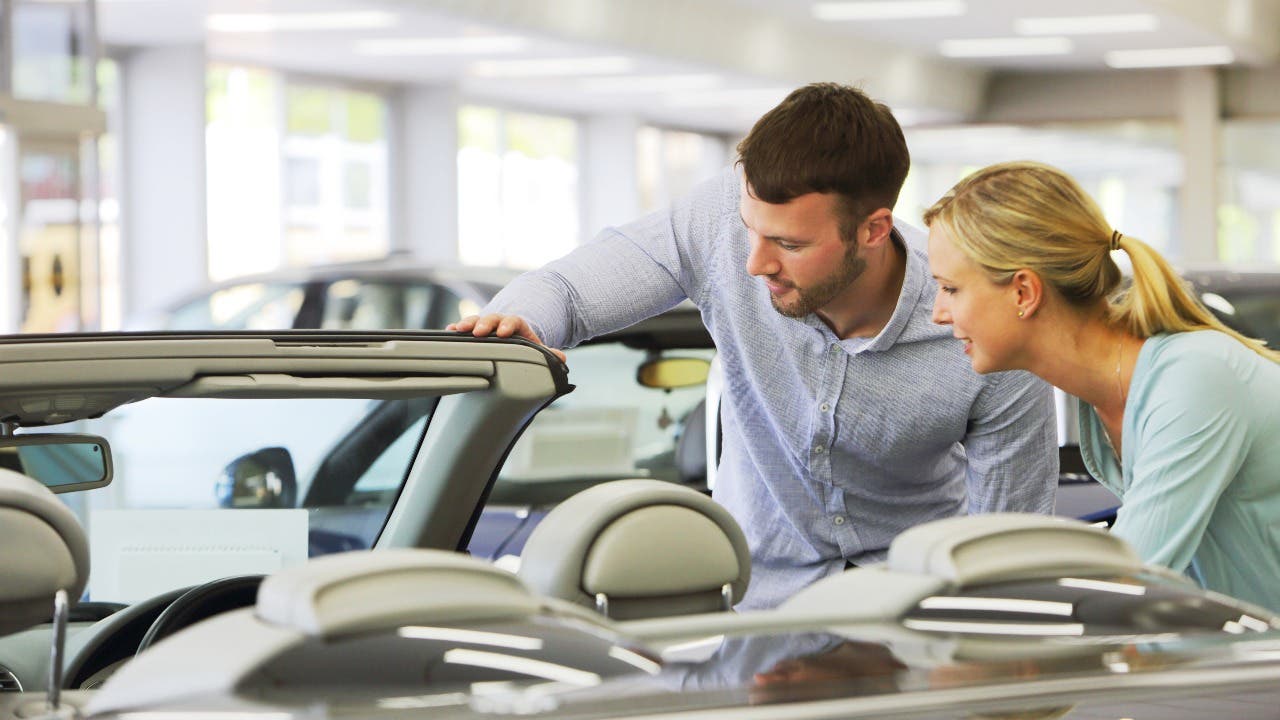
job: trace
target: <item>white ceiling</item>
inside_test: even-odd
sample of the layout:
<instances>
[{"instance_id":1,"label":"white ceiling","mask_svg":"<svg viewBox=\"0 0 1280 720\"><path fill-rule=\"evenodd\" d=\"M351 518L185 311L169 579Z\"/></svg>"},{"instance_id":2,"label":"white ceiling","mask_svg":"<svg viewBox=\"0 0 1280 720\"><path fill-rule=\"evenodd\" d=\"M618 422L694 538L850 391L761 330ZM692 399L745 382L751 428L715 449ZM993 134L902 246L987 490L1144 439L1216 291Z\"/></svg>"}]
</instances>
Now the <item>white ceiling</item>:
<instances>
[{"instance_id":1,"label":"white ceiling","mask_svg":"<svg viewBox=\"0 0 1280 720\"><path fill-rule=\"evenodd\" d=\"M968 0L964 16L924 20L824 22L813 19L808 0L98 0L99 31L106 46L114 48L204 43L210 58L264 65L314 75L390 84L456 85L466 96L564 112L632 112L650 121L739 133L791 87L818 79L857 83L895 108L906 122L957 120L974 114L980 106L988 74L1002 70L1061 71L1104 68L1103 53L1109 50L1212 45L1230 46L1240 64L1272 64L1280 44L1280 0ZM942 40L1012 36L1016 18L1090 15L1147 12L1158 18L1155 32L1073 37L1074 51L1067 55L989 59L947 59L937 52ZM211 32L205 24L211 15L238 13L353 13L393 22L385 27L259 32ZM475 37L523 38L520 51L469 55L378 56L360 52L362 42L393 39ZM487 60L601 58L613 71L591 76L498 78L481 75Z\"/></svg>"}]
</instances>

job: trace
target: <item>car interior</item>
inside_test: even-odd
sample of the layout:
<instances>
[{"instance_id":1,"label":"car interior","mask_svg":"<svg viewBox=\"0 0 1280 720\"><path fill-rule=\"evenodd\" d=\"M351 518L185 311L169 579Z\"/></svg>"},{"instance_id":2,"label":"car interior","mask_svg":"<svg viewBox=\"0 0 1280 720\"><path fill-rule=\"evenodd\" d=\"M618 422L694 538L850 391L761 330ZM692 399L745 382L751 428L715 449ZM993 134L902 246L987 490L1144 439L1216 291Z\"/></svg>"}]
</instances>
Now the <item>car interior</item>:
<instances>
[{"instance_id":1,"label":"car interior","mask_svg":"<svg viewBox=\"0 0 1280 720\"><path fill-rule=\"evenodd\" d=\"M1011 640L1044 651L1080 653L1123 636L1157 643L1188 634L1209 641L1280 629L1275 614L1199 590L1185 577L1143 565L1130 548L1103 529L1069 519L1016 515L964 517L924 524L897 537L884 564L855 568L818 582L773 611L730 612L750 586L750 563L744 535L725 510L697 489L650 477L597 483L553 507L524 544L518 574L463 553L504 459L536 414L570 389L564 366L530 343L426 333L292 333L30 337L0 340L0 405L11 445L32 438L84 447L86 435L47 433L78 421L127 413L159 400L173 419L190 400L236 408L241 401L283 401L333 413L339 400L357 401L361 413L387 400L436 400L374 547L307 558L307 509L215 509L229 518L294 527L294 560L271 568L245 563L202 582L153 591L157 573L174 575L197 559L218 569L219 555L206 552L179 523L194 517L162 508L129 513L90 512L88 528L54 492L83 485L37 482L13 470L0 470L0 517L10 535L2 562L23 592L4 597L0 661L24 692L0 693L0 717L24 717L58 702L89 715L165 710L208 701L225 711L260 712L342 687L375 696L426 682L433 695L398 696L398 703L464 701L499 712L528 712L566 702L601 702L612 693L652 693L705 671L732 666L731 651L760 634L839 636L842 642L889 642L906 656L935 654L938 640L963 635L970 655ZM97 445L115 470L85 494L128 494L130 473L147 470L125 441L110 449L104 437ZM66 620L54 611L57 591L79 598L110 605L105 617ZM165 431L145 425L151 449L177 446L184 425ZM170 540L147 544L138 539L149 514ZM239 560L261 556L246 538L231 544ZM109 596L102 573L131 580ZM217 463L203 485L213 504ZM118 543L102 553L104 533L115 533ZM1242 673L1236 682L1257 682L1258 674ZM283 486L266 474L260 487Z\"/></svg>"}]
</instances>

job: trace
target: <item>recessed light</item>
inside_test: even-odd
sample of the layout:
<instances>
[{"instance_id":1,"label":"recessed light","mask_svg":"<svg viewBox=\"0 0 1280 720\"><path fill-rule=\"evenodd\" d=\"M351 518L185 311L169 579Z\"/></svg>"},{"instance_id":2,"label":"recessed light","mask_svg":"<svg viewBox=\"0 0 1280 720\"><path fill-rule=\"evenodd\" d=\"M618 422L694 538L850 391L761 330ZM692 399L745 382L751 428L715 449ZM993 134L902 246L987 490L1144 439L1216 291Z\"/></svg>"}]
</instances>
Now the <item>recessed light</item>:
<instances>
[{"instance_id":1,"label":"recessed light","mask_svg":"<svg viewBox=\"0 0 1280 720\"><path fill-rule=\"evenodd\" d=\"M913 19L958 16L966 13L966 3L962 0L902 0L880 1L862 0L839 2L816 2L811 9L812 15L817 19L831 21Z\"/></svg>"},{"instance_id":2,"label":"recessed light","mask_svg":"<svg viewBox=\"0 0 1280 720\"><path fill-rule=\"evenodd\" d=\"M1158 18L1151 14L1115 14L1109 15L1022 18L1015 20L1014 29L1020 35L1078 35L1153 32L1159 28Z\"/></svg>"},{"instance_id":3,"label":"recessed light","mask_svg":"<svg viewBox=\"0 0 1280 720\"><path fill-rule=\"evenodd\" d=\"M375 11L314 13L227 13L210 15L206 20L206 29L212 32L235 33L257 33L264 32L369 29L393 26L397 21L397 16L391 13Z\"/></svg>"},{"instance_id":4,"label":"recessed light","mask_svg":"<svg viewBox=\"0 0 1280 720\"><path fill-rule=\"evenodd\" d=\"M939 50L942 55L947 57L962 58L1060 55L1072 53L1073 45L1070 39L1063 37L1046 37L1020 38L989 38L945 40L940 43Z\"/></svg>"},{"instance_id":5,"label":"recessed light","mask_svg":"<svg viewBox=\"0 0 1280 720\"><path fill-rule=\"evenodd\" d=\"M515 36L468 36L463 37L409 38L379 38L362 40L357 43L355 49L358 54L380 56L449 55L500 53L517 52L525 49L530 43L526 38Z\"/></svg>"},{"instance_id":6,"label":"recessed light","mask_svg":"<svg viewBox=\"0 0 1280 720\"><path fill-rule=\"evenodd\" d=\"M1225 46L1201 46L1197 47L1171 48L1142 50L1120 50L1107 52L1104 57L1105 63L1110 67L1119 69L1161 67L1224 65L1232 63L1235 57L1231 49Z\"/></svg>"},{"instance_id":7,"label":"recessed light","mask_svg":"<svg viewBox=\"0 0 1280 720\"><path fill-rule=\"evenodd\" d=\"M765 109L775 106L783 100L791 90L784 88L740 88L698 92L683 92L667 94L663 99L663 104L668 107L699 108L716 108Z\"/></svg>"},{"instance_id":8,"label":"recessed light","mask_svg":"<svg viewBox=\"0 0 1280 720\"><path fill-rule=\"evenodd\" d=\"M494 61L484 61L475 63L468 69L472 76L492 78L509 77L520 77L594 75L618 74L630 72L635 68L635 61L627 57L615 56L597 57L562 58Z\"/></svg>"},{"instance_id":9,"label":"recessed light","mask_svg":"<svg viewBox=\"0 0 1280 720\"><path fill-rule=\"evenodd\" d=\"M713 74L687 74L677 75L632 76L593 78L581 80L579 84L581 91L595 93L645 93L699 90L716 87L723 84L724 80L721 76Z\"/></svg>"}]
</instances>

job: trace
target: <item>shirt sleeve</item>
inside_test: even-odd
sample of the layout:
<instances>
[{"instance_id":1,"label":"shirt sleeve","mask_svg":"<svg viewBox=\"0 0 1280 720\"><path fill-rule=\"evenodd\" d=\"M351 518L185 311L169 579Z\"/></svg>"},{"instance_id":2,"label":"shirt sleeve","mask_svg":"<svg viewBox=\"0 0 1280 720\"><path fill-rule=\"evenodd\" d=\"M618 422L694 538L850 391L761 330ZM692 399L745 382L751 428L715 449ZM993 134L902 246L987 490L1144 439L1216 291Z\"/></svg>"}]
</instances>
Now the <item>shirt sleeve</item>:
<instances>
[{"instance_id":1,"label":"shirt sleeve","mask_svg":"<svg viewBox=\"0 0 1280 720\"><path fill-rule=\"evenodd\" d=\"M986 385L975 404L964 443L968 467L968 509L970 514L997 512L1028 512L1049 514L1053 512L1059 471L1056 418L1052 387L1030 373L1014 371L988 375Z\"/></svg>"},{"instance_id":2,"label":"shirt sleeve","mask_svg":"<svg viewBox=\"0 0 1280 720\"><path fill-rule=\"evenodd\" d=\"M736 176L730 168L716 178L704 183L668 210L654 213L622 227L606 229L590 242L539 269L520 276L500 292L482 311L519 315L527 320L541 339L550 347L571 347L593 337L622 328L665 311L688 297L701 306L706 274L727 214L736 211Z\"/></svg>"},{"instance_id":3,"label":"shirt sleeve","mask_svg":"<svg viewBox=\"0 0 1280 720\"><path fill-rule=\"evenodd\" d=\"M1235 378L1229 365L1220 358L1186 353L1162 368L1145 384L1153 390L1138 409L1133 431L1136 437L1122 437L1122 447L1130 476L1113 531L1131 544L1144 561L1165 566L1179 572L1186 570L1201 542L1218 501L1239 470L1246 455L1250 432L1241 414L1233 410L1251 403L1246 387Z\"/></svg>"}]
</instances>

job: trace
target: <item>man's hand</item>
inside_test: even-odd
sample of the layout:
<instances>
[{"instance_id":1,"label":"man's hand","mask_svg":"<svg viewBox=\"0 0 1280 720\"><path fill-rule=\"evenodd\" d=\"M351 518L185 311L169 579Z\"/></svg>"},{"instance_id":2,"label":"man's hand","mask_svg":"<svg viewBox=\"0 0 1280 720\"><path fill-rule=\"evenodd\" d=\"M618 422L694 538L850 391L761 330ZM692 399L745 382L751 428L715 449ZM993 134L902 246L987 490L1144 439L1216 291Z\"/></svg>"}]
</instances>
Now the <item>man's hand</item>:
<instances>
[{"instance_id":1,"label":"man's hand","mask_svg":"<svg viewBox=\"0 0 1280 720\"><path fill-rule=\"evenodd\" d=\"M504 338L515 336L546 346L522 317L514 315L505 315L496 313L482 316L474 315L465 317L447 326L446 331L469 332L476 337L494 336ZM547 348L563 362L567 360L565 353L558 349Z\"/></svg>"}]
</instances>

